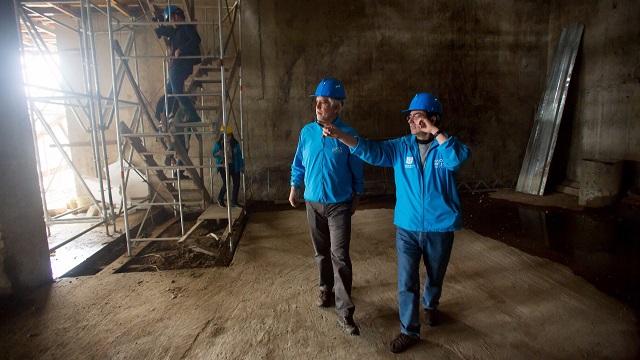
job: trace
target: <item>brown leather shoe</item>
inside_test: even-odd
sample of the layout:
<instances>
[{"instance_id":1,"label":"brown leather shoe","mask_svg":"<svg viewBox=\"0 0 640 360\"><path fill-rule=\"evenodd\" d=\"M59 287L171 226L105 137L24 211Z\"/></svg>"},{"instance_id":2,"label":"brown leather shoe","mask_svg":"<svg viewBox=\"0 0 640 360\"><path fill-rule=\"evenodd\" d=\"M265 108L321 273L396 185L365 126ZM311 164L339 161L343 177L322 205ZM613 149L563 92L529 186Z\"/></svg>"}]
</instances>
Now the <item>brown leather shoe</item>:
<instances>
[{"instance_id":1,"label":"brown leather shoe","mask_svg":"<svg viewBox=\"0 0 640 360\"><path fill-rule=\"evenodd\" d=\"M390 351L394 353L399 353L403 352L414 345L418 343L419 339L420 338L412 336L402 333L400 333L390 344Z\"/></svg>"},{"instance_id":2,"label":"brown leather shoe","mask_svg":"<svg viewBox=\"0 0 640 360\"><path fill-rule=\"evenodd\" d=\"M428 325L432 327L434 327L440 324L440 312L436 309L424 309L425 316L425 320Z\"/></svg>"}]
</instances>

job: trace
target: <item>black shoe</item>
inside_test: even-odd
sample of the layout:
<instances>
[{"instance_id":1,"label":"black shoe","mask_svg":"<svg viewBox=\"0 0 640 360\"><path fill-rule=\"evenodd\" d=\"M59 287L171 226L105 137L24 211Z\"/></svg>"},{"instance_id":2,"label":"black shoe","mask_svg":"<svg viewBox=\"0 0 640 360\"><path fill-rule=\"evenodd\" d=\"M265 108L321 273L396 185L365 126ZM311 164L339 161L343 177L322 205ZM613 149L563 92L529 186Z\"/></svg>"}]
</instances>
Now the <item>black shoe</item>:
<instances>
[{"instance_id":1,"label":"black shoe","mask_svg":"<svg viewBox=\"0 0 640 360\"><path fill-rule=\"evenodd\" d=\"M354 321L352 316L349 316L345 317L339 316L338 319L338 324L346 334L354 336L358 336L360 335L360 331L358 326L357 325Z\"/></svg>"},{"instance_id":2,"label":"black shoe","mask_svg":"<svg viewBox=\"0 0 640 360\"><path fill-rule=\"evenodd\" d=\"M225 204L224 200L218 199L217 202L220 207L226 208L226 204Z\"/></svg>"},{"instance_id":3,"label":"black shoe","mask_svg":"<svg viewBox=\"0 0 640 360\"><path fill-rule=\"evenodd\" d=\"M440 312L436 309L424 309L425 316L425 320L428 325L432 327L436 326L440 324Z\"/></svg>"},{"instance_id":4,"label":"black shoe","mask_svg":"<svg viewBox=\"0 0 640 360\"><path fill-rule=\"evenodd\" d=\"M320 290L319 296L316 303L317 306L323 308L331 307L333 303L334 295L333 291L327 290Z\"/></svg>"},{"instance_id":5,"label":"black shoe","mask_svg":"<svg viewBox=\"0 0 640 360\"><path fill-rule=\"evenodd\" d=\"M408 335L401 333L390 343L390 351L394 353L399 353L403 352L414 345L418 343L419 339L420 338Z\"/></svg>"}]
</instances>

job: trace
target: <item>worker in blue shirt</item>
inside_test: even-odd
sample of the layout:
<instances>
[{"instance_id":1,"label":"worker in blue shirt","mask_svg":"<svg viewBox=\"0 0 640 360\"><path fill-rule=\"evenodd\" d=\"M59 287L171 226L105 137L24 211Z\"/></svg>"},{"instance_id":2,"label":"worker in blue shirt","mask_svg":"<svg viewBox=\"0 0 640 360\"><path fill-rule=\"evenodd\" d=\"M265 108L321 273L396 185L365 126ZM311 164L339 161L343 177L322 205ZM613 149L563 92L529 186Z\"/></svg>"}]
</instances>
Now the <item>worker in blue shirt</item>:
<instances>
[{"instance_id":1,"label":"worker in blue shirt","mask_svg":"<svg viewBox=\"0 0 640 360\"><path fill-rule=\"evenodd\" d=\"M359 335L359 329L353 318L355 307L351 299L352 279L352 267L349 251L351 232L351 217L357 207L358 197L363 191L363 165L361 160L350 152L348 147L336 139L323 136L323 127L330 125L356 137L356 132L343 121L339 115L346 97L342 82L334 78L324 78L318 85L314 94L316 118L302 128L291 170L291 188L288 201L296 208L300 190L304 184L304 197L315 256L320 275L319 283L320 291L317 306L328 307L334 302L338 316L338 323L345 332L351 335Z\"/></svg>"},{"instance_id":2,"label":"worker in blue shirt","mask_svg":"<svg viewBox=\"0 0 640 360\"><path fill-rule=\"evenodd\" d=\"M185 15L182 9L174 5L170 5L165 8L163 13L165 22L171 21L177 23L175 26L171 25L163 25L159 26L154 30L158 38L165 37L168 41L169 51L172 57L169 62L168 69L168 77L166 86L167 102L166 106L170 117L177 111L176 100L184 110L189 123L202 121L196 110L192 99L188 96L184 96L184 83L193 71L193 66L201 62L201 52L200 47L201 39L194 24L179 24L185 21ZM161 116L165 111L165 100L164 95L159 98L156 106L155 117L160 122Z\"/></svg>"},{"instance_id":3,"label":"worker in blue shirt","mask_svg":"<svg viewBox=\"0 0 640 360\"><path fill-rule=\"evenodd\" d=\"M235 138L233 134L233 129L231 125L227 125L226 129L223 124L220 129L220 134L218 140L214 145L212 149L212 154L215 159L218 170L222 180L222 185L217 198L219 206L226 207L225 199L226 195L226 180L225 159L224 149L227 153L227 164L230 171L230 179L233 183L233 189L231 193L231 207L239 207L238 196L241 179L241 174L244 170L244 160L240 143ZM227 135L227 147L224 146L224 131Z\"/></svg>"},{"instance_id":4,"label":"worker in blue shirt","mask_svg":"<svg viewBox=\"0 0 640 360\"><path fill-rule=\"evenodd\" d=\"M401 333L390 343L390 350L395 353L402 352L418 342L420 333L419 310L420 293L419 264L423 257L427 273L422 303L427 323L432 327L438 324L438 307L443 281L449 260L455 231L461 228L461 207L454 174L470 155L469 149L455 137L448 135L441 130L442 107L440 101L431 93L417 93L406 111L411 134L403 137L384 141L370 141L356 136L332 125L324 126L323 135L338 139L350 147L351 152L372 165L388 167L393 167L396 187L396 204L394 214L394 223L397 227L396 242L398 265L398 301Z\"/></svg>"}]
</instances>

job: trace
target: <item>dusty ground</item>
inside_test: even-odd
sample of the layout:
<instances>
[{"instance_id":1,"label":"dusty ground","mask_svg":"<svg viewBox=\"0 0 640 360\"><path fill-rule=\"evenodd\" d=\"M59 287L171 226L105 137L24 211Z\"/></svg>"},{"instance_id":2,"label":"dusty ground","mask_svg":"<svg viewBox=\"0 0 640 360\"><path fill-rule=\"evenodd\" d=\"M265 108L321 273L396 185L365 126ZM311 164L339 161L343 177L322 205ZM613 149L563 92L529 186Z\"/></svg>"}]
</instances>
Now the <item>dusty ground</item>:
<instances>
[{"instance_id":1,"label":"dusty ground","mask_svg":"<svg viewBox=\"0 0 640 360\"><path fill-rule=\"evenodd\" d=\"M0 353L5 358L94 359L269 359L292 358L368 359L394 357L388 350L388 343L398 331L395 295L395 260L391 209L362 210L354 217L352 249L356 318L362 329L362 337L348 337L337 330L334 313L314 308L316 274L303 211L260 213L252 215L231 268L118 274L63 280L40 292L32 305L22 307L0 317ZM409 359L446 358L637 358L639 346L637 320L631 311L571 273L568 268L525 253L469 231L458 232L441 305L447 316L446 323L435 329L422 328L423 341L401 357Z\"/></svg>"},{"instance_id":2,"label":"dusty ground","mask_svg":"<svg viewBox=\"0 0 640 360\"><path fill-rule=\"evenodd\" d=\"M194 230L187 241L180 243L173 241L157 241L151 243L132 259L127 258L127 264L118 272L145 271L158 271L184 269L207 268L220 265L218 261L221 246L227 246L228 243L222 244L220 240L226 228L226 222L207 220ZM162 237L181 237L181 228L179 222L174 224L157 236ZM184 229L190 229L196 221L187 221Z\"/></svg>"}]
</instances>

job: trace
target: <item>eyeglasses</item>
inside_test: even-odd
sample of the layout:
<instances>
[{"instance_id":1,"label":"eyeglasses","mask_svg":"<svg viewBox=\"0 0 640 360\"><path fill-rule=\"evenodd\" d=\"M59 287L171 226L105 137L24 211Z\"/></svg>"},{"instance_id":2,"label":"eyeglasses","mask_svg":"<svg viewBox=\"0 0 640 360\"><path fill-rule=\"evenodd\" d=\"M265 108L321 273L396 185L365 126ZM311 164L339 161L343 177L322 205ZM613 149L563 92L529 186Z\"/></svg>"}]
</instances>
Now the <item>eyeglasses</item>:
<instances>
[{"instance_id":1,"label":"eyeglasses","mask_svg":"<svg viewBox=\"0 0 640 360\"><path fill-rule=\"evenodd\" d=\"M406 121L411 121L415 118L423 117L427 116L423 113L414 113L406 116Z\"/></svg>"}]
</instances>

